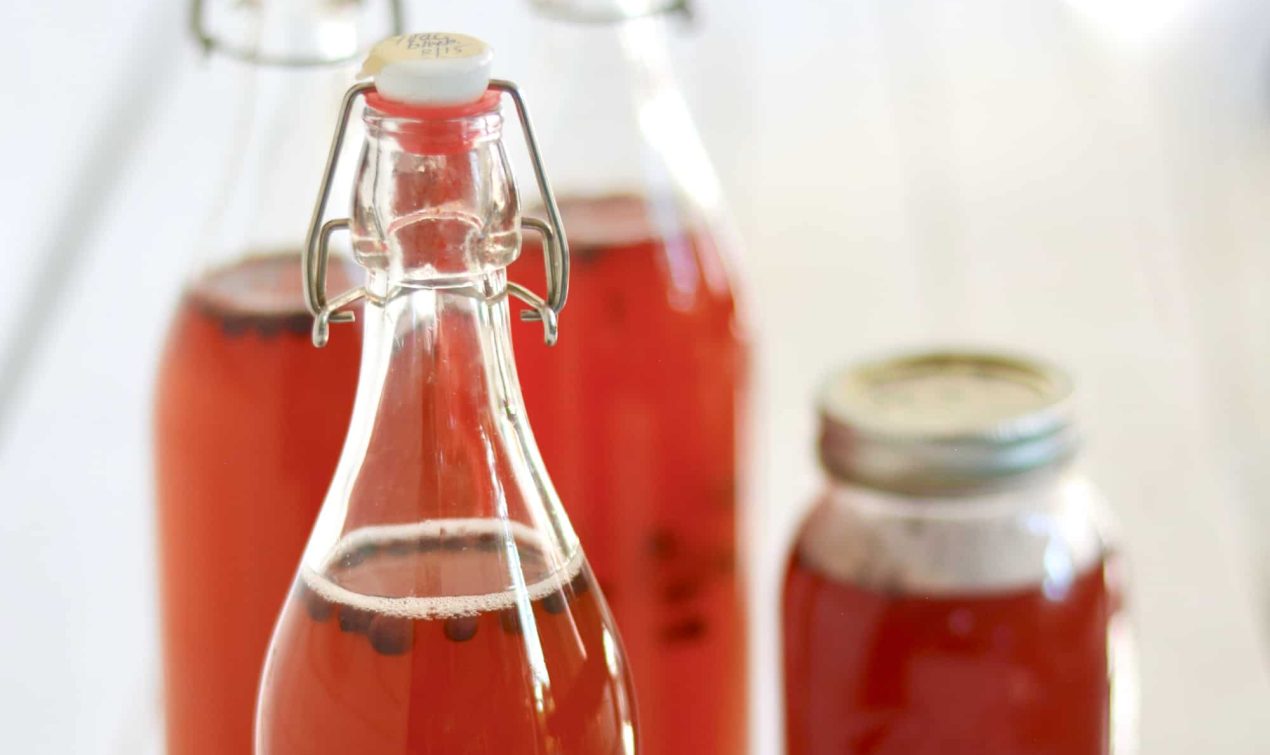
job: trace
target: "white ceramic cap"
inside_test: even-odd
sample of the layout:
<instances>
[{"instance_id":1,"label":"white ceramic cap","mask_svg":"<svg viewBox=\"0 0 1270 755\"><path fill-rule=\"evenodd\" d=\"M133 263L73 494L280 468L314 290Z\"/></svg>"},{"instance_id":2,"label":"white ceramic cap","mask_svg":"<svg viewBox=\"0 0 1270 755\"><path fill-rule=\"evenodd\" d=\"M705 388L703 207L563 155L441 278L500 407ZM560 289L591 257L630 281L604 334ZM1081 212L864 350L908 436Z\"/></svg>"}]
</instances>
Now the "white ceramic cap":
<instances>
[{"instance_id":1,"label":"white ceramic cap","mask_svg":"<svg viewBox=\"0 0 1270 755\"><path fill-rule=\"evenodd\" d=\"M392 37L379 42L370 52L360 72L360 77L370 77L380 95L391 100L417 105L438 106L459 105L475 101L484 94L489 84L494 50L484 42L468 35L445 33L421 33Z\"/></svg>"}]
</instances>

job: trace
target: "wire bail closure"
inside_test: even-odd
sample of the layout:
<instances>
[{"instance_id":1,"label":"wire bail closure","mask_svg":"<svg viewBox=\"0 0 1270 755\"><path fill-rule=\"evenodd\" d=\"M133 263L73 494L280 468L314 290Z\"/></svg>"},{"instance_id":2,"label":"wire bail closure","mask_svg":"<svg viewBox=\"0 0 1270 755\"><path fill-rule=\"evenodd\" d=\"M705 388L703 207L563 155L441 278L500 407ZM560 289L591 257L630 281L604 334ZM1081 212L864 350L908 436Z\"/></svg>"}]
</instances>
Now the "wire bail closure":
<instances>
[{"instance_id":1,"label":"wire bail closure","mask_svg":"<svg viewBox=\"0 0 1270 755\"><path fill-rule=\"evenodd\" d=\"M337 231L350 229L351 219L342 218L323 221L340 152L353 108L357 100L375 89L374 83L364 82L353 86L345 93L302 254L302 262L305 279L304 291L306 307L313 316L312 341L316 347L324 347L329 339L329 324L354 322L356 314L344 308L369 295L363 287L351 289L328 300L326 286L330 236ZM548 218L521 217L521 230L533 230L542 236L548 290L545 298L515 282L507 282L507 291L530 307L520 313L521 321L538 321L543 323L545 344L552 346L558 340L558 316L565 304L568 292L570 258L567 241L557 203L546 176L540 151L523 97L517 85L511 81L490 79L489 88L510 96L515 106L539 190Z\"/></svg>"}]
</instances>

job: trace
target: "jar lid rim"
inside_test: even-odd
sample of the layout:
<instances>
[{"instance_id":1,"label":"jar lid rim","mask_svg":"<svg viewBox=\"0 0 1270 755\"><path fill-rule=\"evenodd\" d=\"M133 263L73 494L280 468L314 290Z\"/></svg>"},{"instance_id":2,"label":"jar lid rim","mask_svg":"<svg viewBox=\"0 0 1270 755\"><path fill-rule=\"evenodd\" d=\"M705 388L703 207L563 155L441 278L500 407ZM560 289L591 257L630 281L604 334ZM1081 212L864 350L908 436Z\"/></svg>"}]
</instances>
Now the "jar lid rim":
<instances>
[{"instance_id":1,"label":"jar lid rim","mask_svg":"<svg viewBox=\"0 0 1270 755\"><path fill-rule=\"evenodd\" d=\"M825 467L838 477L885 489L939 493L975 489L1064 461L1073 455L1077 441L1073 421L1073 384L1067 373L1048 362L1015 354L977 349L941 349L906 353L864 361L833 373L818 392L821 423L820 453Z\"/></svg>"}]
</instances>

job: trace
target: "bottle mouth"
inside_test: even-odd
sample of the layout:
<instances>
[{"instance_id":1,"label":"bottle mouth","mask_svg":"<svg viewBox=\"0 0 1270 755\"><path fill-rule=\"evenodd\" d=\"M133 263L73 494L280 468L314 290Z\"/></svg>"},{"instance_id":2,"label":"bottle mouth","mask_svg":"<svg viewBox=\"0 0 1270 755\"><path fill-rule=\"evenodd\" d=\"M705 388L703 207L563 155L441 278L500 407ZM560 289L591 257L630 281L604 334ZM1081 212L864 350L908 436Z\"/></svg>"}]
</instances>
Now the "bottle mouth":
<instances>
[{"instance_id":1,"label":"bottle mouth","mask_svg":"<svg viewBox=\"0 0 1270 755\"><path fill-rule=\"evenodd\" d=\"M553 19L567 22L600 24L617 23L642 17L677 12L689 12L689 0L532 0L531 5L538 14Z\"/></svg>"},{"instance_id":2,"label":"bottle mouth","mask_svg":"<svg viewBox=\"0 0 1270 755\"><path fill-rule=\"evenodd\" d=\"M501 93L489 88L478 100L456 105L419 105L390 99L373 90L365 95L366 110L363 117L371 133L377 136L391 134L404 149L412 153L429 155L458 153L472 150L477 144L501 137Z\"/></svg>"},{"instance_id":3,"label":"bottle mouth","mask_svg":"<svg viewBox=\"0 0 1270 755\"><path fill-rule=\"evenodd\" d=\"M881 490L916 495L965 495L1016 485L1036 472L1060 466L1074 455L1078 441L1072 418L1072 384L1065 372L1031 358L979 351L941 351L911 354L859 364L831 376L819 399L821 419L820 456L824 467L836 478Z\"/></svg>"}]
</instances>

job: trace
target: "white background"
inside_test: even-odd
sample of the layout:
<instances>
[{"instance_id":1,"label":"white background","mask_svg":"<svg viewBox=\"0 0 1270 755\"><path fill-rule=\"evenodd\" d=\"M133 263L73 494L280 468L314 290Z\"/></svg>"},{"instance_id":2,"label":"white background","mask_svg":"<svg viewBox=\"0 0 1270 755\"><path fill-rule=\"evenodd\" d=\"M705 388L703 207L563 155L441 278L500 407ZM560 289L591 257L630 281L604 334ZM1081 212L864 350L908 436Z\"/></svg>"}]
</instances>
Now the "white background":
<instances>
[{"instance_id":1,"label":"white background","mask_svg":"<svg viewBox=\"0 0 1270 755\"><path fill-rule=\"evenodd\" d=\"M755 584L758 753L779 752L774 622L776 581L788 534L817 485L810 392L825 371L863 353L948 340L1020 347L1068 364L1079 380L1088 437L1087 465L1123 520L1142 646L1144 754L1270 753L1270 684L1264 640L1265 548L1270 531L1270 18L1270 7L1258 0L738 0L701 2L695 36L681 55L694 107L747 245L742 258L757 341L758 419L750 551ZM227 93L208 91L177 0L3 4L0 14L0 64L5 72L0 217L5 234L0 292L0 716L8 752L136 753L154 744L157 665L148 453L149 394L158 346L224 158L204 147L226 122ZM501 49L522 49L523 10L511 0L459 3L407 2L414 27L474 32ZM515 59L501 59L496 72L515 78Z\"/></svg>"}]
</instances>

